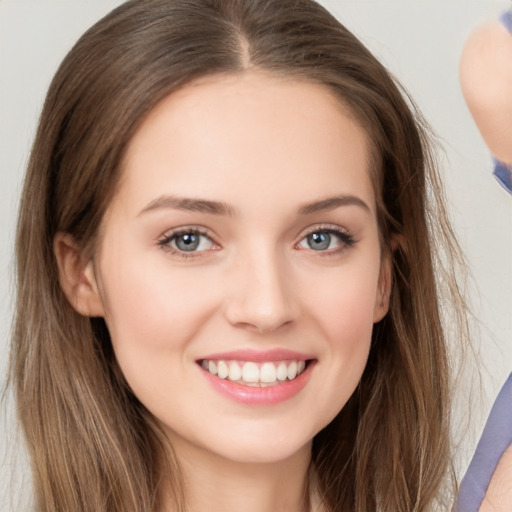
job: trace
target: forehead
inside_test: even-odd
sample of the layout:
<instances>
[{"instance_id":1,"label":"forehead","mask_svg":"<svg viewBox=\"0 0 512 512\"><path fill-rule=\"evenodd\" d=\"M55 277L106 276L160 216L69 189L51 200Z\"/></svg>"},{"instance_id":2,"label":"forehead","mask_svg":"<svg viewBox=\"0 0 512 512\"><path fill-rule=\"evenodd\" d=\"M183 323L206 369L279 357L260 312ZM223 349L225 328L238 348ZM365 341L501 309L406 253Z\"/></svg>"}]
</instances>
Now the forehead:
<instances>
[{"instance_id":1,"label":"forehead","mask_svg":"<svg viewBox=\"0 0 512 512\"><path fill-rule=\"evenodd\" d=\"M120 191L125 199L141 208L155 196L159 187L166 193L207 197L219 194L219 199L236 203L242 195L252 196L258 191L263 193L267 201L283 199L273 191L279 188L304 195L309 189L313 195L331 195L332 189L338 187L340 193L347 192L365 196L365 201L374 204L373 189L368 171L370 154L367 134L348 109L326 86L300 79L254 72L231 75L216 75L200 79L169 95L146 118L130 142L124 161Z\"/></svg>"}]
</instances>

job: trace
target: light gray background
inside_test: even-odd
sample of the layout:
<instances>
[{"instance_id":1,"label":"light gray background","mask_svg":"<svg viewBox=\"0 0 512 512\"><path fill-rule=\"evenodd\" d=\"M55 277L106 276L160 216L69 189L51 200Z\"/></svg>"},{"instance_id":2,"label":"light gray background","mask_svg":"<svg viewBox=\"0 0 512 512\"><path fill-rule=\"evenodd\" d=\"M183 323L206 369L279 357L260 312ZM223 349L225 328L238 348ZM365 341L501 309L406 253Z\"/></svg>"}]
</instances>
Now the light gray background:
<instances>
[{"instance_id":1,"label":"light gray background","mask_svg":"<svg viewBox=\"0 0 512 512\"><path fill-rule=\"evenodd\" d=\"M440 153L450 206L456 230L466 254L474 279L471 298L474 310L482 325L478 336L483 387L488 398L483 401L475 418L474 429L462 440L459 453L462 471L470 456L492 399L512 368L512 198L498 186L492 177L490 157L464 104L458 81L458 61L464 41L477 24L494 19L511 4L505 0L322 0L323 4L366 43L410 91L440 139L444 150ZM116 0L0 0L0 318L0 376L7 374L8 348L13 299L11 269L16 210L22 179L37 121L47 87L60 61L83 31L112 8L123 2ZM17 502L20 488L27 493L27 486L16 476L11 484L11 476L24 467L21 449L14 449L15 431L12 421L12 404L0 409L0 511L15 510L8 497L8 489ZM458 410L456 417L464 416L464 411ZM465 387L458 390L464 397Z\"/></svg>"}]
</instances>

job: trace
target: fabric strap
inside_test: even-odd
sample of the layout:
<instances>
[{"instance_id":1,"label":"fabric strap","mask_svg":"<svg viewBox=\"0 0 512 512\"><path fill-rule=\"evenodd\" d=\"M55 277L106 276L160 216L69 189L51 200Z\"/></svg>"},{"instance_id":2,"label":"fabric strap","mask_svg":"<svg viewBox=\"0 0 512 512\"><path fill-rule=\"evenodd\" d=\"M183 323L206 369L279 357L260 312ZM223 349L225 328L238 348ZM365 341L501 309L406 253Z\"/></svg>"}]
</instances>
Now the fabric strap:
<instances>
[{"instance_id":1,"label":"fabric strap","mask_svg":"<svg viewBox=\"0 0 512 512\"><path fill-rule=\"evenodd\" d=\"M494 404L477 447L466 474L460 486L455 512L477 512L483 500L493 474L501 457L512 442L512 373L501 390Z\"/></svg>"}]
</instances>

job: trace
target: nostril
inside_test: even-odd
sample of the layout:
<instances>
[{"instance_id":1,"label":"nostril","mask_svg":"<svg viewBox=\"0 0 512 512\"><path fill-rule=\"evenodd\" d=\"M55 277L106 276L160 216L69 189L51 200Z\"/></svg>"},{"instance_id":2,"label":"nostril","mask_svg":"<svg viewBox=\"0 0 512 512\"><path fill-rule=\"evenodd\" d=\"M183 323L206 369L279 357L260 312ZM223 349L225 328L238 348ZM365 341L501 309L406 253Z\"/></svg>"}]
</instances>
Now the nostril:
<instances>
[{"instance_id":1,"label":"nostril","mask_svg":"<svg viewBox=\"0 0 512 512\"><path fill-rule=\"evenodd\" d=\"M269 333L290 325L298 318L298 308L296 302L296 294L289 293L292 285L292 279L287 279L287 273L274 260L268 261L269 256L261 256L256 263L247 265L244 269L244 275L236 276L230 281L233 285L224 301L224 314L229 323L238 328L261 334Z\"/></svg>"}]
</instances>

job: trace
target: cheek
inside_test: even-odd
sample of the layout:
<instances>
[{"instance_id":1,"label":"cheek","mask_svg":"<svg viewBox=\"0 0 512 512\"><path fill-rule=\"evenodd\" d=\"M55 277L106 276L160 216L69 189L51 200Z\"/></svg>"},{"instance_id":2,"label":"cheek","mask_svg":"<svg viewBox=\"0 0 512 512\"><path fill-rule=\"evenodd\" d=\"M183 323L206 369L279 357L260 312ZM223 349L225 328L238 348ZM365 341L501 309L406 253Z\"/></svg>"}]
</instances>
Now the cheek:
<instances>
[{"instance_id":1,"label":"cheek","mask_svg":"<svg viewBox=\"0 0 512 512\"><path fill-rule=\"evenodd\" d=\"M314 435L332 421L344 406L356 389L366 365L370 348L373 328L373 316L378 277L375 264L364 267L351 266L350 272L346 272L342 269L332 273L328 279L319 279L309 302L309 310L315 326L315 331L320 332L325 342L319 363L319 383L312 400L313 402L319 395L324 397L322 409L315 420L311 433Z\"/></svg>"},{"instance_id":2,"label":"cheek","mask_svg":"<svg viewBox=\"0 0 512 512\"><path fill-rule=\"evenodd\" d=\"M327 279L320 286L318 282L309 305L313 314L318 320L327 337L331 342L334 348L343 348L349 350L353 346L356 350L364 341L369 343L373 327L373 322L377 291L378 273L372 265L366 267L363 265L359 268L353 268L349 271L341 270Z\"/></svg>"},{"instance_id":3,"label":"cheek","mask_svg":"<svg viewBox=\"0 0 512 512\"><path fill-rule=\"evenodd\" d=\"M179 383L185 379L190 363L190 355L197 333L204 327L215 308L216 299L200 280L189 276L186 272L171 272L164 258L162 263L153 261L149 265L144 258L137 259L132 252L130 259L116 258L104 263L105 272L109 272L107 285L104 290L107 303L106 321L117 361L128 384L138 398L152 411L158 411L161 404L170 403L178 397L169 395L169 382Z\"/></svg>"},{"instance_id":4,"label":"cheek","mask_svg":"<svg viewBox=\"0 0 512 512\"><path fill-rule=\"evenodd\" d=\"M106 303L106 319L116 354L121 363L124 358L135 357L147 358L182 348L191 340L215 307L215 298L199 275L192 273L171 271L164 258L156 264L154 258L149 263L144 257L138 258L133 252L130 258L112 258L103 262L103 267L108 278L104 288L104 296Z\"/></svg>"}]
</instances>

